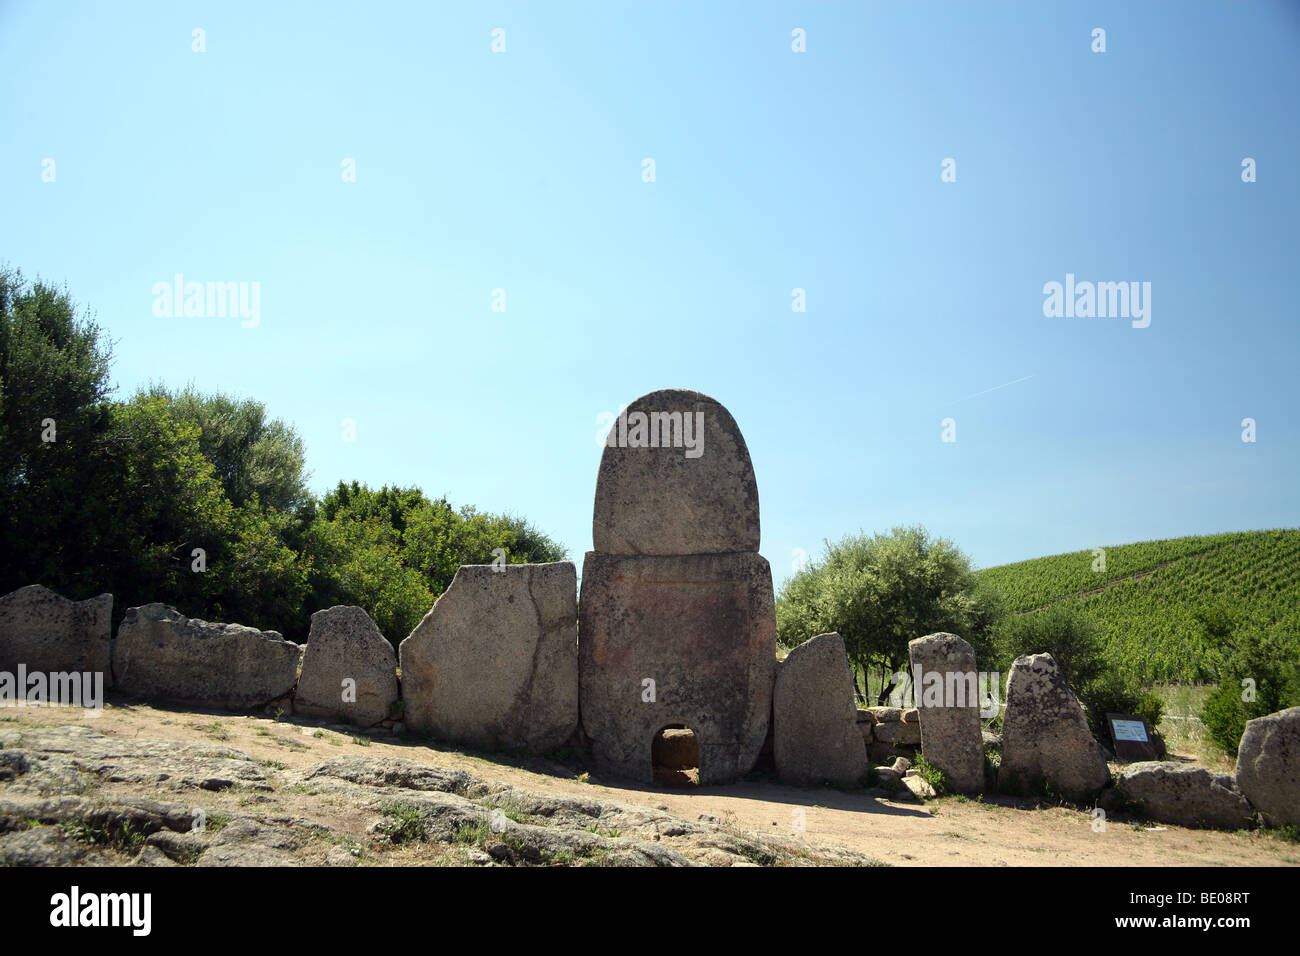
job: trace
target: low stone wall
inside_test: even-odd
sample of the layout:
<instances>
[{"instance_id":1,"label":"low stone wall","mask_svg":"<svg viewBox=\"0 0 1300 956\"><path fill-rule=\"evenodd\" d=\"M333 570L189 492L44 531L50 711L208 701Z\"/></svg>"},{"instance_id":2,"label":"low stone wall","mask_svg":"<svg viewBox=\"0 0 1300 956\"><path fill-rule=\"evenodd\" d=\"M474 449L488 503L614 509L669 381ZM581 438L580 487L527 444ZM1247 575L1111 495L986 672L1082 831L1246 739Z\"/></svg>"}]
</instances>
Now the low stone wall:
<instances>
[{"instance_id":1,"label":"low stone wall","mask_svg":"<svg viewBox=\"0 0 1300 956\"><path fill-rule=\"evenodd\" d=\"M873 764L890 763L900 757L914 759L919 751L921 741L919 709L878 706L857 709L857 726L868 749L868 755Z\"/></svg>"}]
</instances>

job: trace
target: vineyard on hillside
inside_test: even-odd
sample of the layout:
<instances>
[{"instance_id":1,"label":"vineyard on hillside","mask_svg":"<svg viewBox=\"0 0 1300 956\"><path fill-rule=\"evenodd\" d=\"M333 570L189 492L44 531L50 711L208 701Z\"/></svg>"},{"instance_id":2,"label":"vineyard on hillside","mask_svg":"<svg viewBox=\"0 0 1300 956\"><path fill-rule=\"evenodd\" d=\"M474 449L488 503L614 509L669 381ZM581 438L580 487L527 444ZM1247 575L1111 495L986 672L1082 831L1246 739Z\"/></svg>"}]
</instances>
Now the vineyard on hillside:
<instances>
[{"instance_id":1,"label":"vineyard on hillside","mask_svg":"<svg viewBox=\"0 0 1300 956\"><path fill-rule=\"evenodd\" d=\"M1300 644L1300 530L1289 529L1181 538L1104 547L1105 570L1093 570L1099 556L1092 550L1036 559L983 570L980 579L1002 595L1009 613L1032 613L1048 606L1064 603L1101 627L1115 666L1144 683L1214 681L1194 612L1215 605L1228 609L1244 627L1284 634Z\"/></svg>"}]
</instances>

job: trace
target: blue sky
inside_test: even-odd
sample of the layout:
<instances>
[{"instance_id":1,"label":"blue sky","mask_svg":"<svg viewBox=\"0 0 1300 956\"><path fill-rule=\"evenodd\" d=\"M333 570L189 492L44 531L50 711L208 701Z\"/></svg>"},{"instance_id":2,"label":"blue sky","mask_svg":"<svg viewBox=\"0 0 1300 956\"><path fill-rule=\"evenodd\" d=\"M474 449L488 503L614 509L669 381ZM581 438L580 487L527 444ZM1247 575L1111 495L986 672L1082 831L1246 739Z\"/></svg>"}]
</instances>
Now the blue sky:
<instances>
[{"instance_id":1,"label":"blue sky","mask_svg":"<svg viewBox=\"0 0 1300 956\"><path fill-rule=\"evenodd\" d=\"M69 289L116 341L115 380L123 397L152 380L256 397L301 431L318 492L343 479L411 485L487 510L520 512L580 557L590 546L598 416L658 387L694 387L727 404L745 433L757 472L766 554L780 583L797 547L816 554L824 539L915 522L956 541L980 566L1134 540L1300 524L1298 225L1300 210L1300 5L1283 3L711 3L190 4L0 2L0 261ZM1077 280L1151 282L1151 323L1043 316L1044 285ZM187 281L260 283L260 319L155 316L153 285L180 273ZM942 419L956 420L956 442L941 441ZM1243 158L1255 159L1257 182L1242 182ZM1256 442L1241 441L1245 417L1256 419ZM794 288L806 290L806 312L792 311ZM944 159L955 159L956 182L941 181ZM1106 52L1091 51L1096 27L1106 30ZM792 51L793 29L805 30L806 53ZM493 289L505 289L506 311L492 311ZM342 419L356 421L356 441L343 441ZM355 160L356 182L343 182L343 160ZM643 159L655 160L655 182L643 182Z\"/></svg>"}]
</instances>

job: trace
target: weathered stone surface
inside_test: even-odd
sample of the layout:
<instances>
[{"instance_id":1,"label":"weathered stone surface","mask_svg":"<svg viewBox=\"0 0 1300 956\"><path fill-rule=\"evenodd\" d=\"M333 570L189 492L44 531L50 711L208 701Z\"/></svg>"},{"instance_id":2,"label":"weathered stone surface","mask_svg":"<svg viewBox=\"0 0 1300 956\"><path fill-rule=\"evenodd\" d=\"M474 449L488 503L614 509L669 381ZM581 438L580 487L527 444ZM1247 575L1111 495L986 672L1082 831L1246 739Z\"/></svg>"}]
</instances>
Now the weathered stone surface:
<instances>
[{"instance_id":1,"label":"weathered stone surface","mask_svg":"<svg viewBox=\"0 0 1300 956\"><path fill-rule=\"evenodd\" d=\"M355 606L336 606L314 612L294 701L295 713L326 717L343 716L362 726L371 726L388 718L391 706L398 699L397 662L394 650L365 611ZM345 700L344 680L354 681L352 700Z\"/></svg>"},{"instance_id":2,"label":"weathered stone surface","mask_svg":"<svg viewBox=\"0 0 1300 956\"><path fill-rule=\"evenodd\" d=\"M888 722L875 725L873 729L873 739L880 742L885 743L916 746L922 744L921 727L916 723Z\"/></svg>"},{"instance_id":3,"label":"weathered stone surface","mask_svg":"<svg viewBox=\"0 0 1300 956\"><path fill-rule=\"evenodd\" d=\"M16 673L18 664L24 664L28 672L103 672L105 687L112 685L110 666L112 595L105 593L76 603L40 585L29 585L0 597L0 671Z\"/></svg>"},{"instance_id":4,"label":"weathered stone surface","mask_svg":"<svg viewBox=\"0 0 1300 956\"><path fill-rule=\"evenodd\" d=\"M449 587L399 649L405 722L412 731L483 748L529 748L539 752L564 744L578 724L578 676L576 616L576 569L571 561L542 564L461 566Z\"/></svg>"},{"instance_id":5,"label":"weathered stone surface","mask_svg":"<svg viewBox=\"0 0 1300 956\"><path fill-rule=\"evenodd\" d=\"M1204 768L1171 762L1146 761L1127 765L1119 775L1116 786L1127 799L1138 805L1144 814L1153 820L1189 827L1211 827L1238 829L1250 824L1252 810L1246 799L1238 789L1232 775L1212 772Z\"/></svg>"},{"instance_id":6,"label":"weathered stone surface","mask_svg":"<svg viewBox=\"0 0 1300 956\"><path fill-rule=\"evenodd\" d=\"M918 775L905 776L902 781L909 791L921 800L935 798L937 793L931 784L924 778Z\"/></svg>"},{"instance_id":7,"label":"weathered stone surface","mask_svg":"<svg viewBox=\"0 0 1300 956\"><path fill-rule=\"evenodd\" d=\"M1300 707L1293 707L1282 711L1248 721L1239 748L1236 772L1237 786L1270 826L1300 826Z\"/></svg>"},{"instance_id":8,"label":"weathered stone surface","mask_svg":"<svg viewBox=\"0 0 1300 956\"><path fill-rule=\"evenodd\" d=\"M793 649L777 669L773 702L774 737L776 768L781 780L797 784L821 784L827 782L849 786L859 782L867 771L867 755L861 732L857 727L852 676L842 639L836 632L817 636Z\"/></svg>"},{"instance_id":9,"label":"weathered stone surface","mask_svg":"<svg viewBox=\"0 0 1300 956\"><path fill-rule=\"evenodd\" d=\"M867 708L862 708L857 708L856 719L859 724L865 724L873 726L877 723L877 718L874 712Z\"/></svg>"},{"instance_id":10,"label":"weathered stone surface","mask_svg":"<svg viewBox=\"0 0 1300 956\"><path fill-rule=\"evenodd\" d=\"M984 761L982 731L979 712L978 676L975 652L969 643L955 634L936 633L909 642L909 656L913 674L920 673L921 679L915 690L918 708L903 715L919 717L919 741L924 759L944 773L949 787L957 793L978 793L984 788ZM941 675L943 691L938 702L926 691L930 686L929 675ZM901 726L912 727L910 721Z\"/></svg>"},{"instance_id":11,"label":"weathered stone surface","mask_svg":"<svg viewBox=\"0 0 1300 956\"><path fill-rule=\"evenodd\" d=\"M745 440L731 414L715 400L694 390L666 389L649 393L634 401L614 423L602 457L597 480L593 528L593 547L596 552L631 555L680 555L759 551L760 531L757 486ZM647 443L653 438L659 447L641 445L642 438ZM645 417L644 433L636 427ZM676 416L665 426L665 416ZM686 437L695 448L687 448Z\"/></svg>"},{"instance_id":12,"label":"weathered stone surface","mask_svg":"<svg viewBox=\"0 0 1300 956\"><path fill-rule=\"evenodd\" d=\"M262 631L236 624L212 623L186 617L176 610L159 602L128 609L119 630L113 653L113 668L119 690L153 701L166 701L230 709L244 709L262 705L294 689L301 648L274 631Z\"/></svg>"},{"instance_id":13,"label":"weathered stone surface","mask_svg":"<svg viewBox=\"0 0 1300 956\"><path fill-rule=\"evenodd\" d=\"M872 768L872 775L877 784L883 786L887 786L898 783L903 776L891 766L879 765Z\"/></svg>"},{"instance_id":14,"label":"weathered stone surface","mask_svg":"<svg viewBox=\"0 0 1300 956\"><path fill-rule=\"evenodd\" d=\"M875 862L861 853L775 833L754 833L715 820L699 821L605 799L597 791L579 796L509 786L499 778L402 757L343 754L304 767L276 769L277 788L288 806L266 803L257 811L244 809L247 795L215 805L208 794L194 790L195 763L212 758L257 768L250 755L220 746L221 758L204 757L205 745L130 735L104 735L79 727L31 728L0 722L0 754L14 752L22 769L15 780L0 781L0 865L165 865L169 862L200 866L296 865L350 865L360 857L382 865L413 862L407 852L412 843L432 844L444 862L481 865L584 864L635 866L868 864ZM349 821L361 812L370 820L365 836L359 835ZM482 834L476 844L465 844L466 831Z\"/></svg>"},{"instance_id":15,"label":"weathered stone surface","mask_svg":"<svg viewBox=\"0 0 1300 956\"><path fill-rule=\"evenodd\" d=\"M868 713L876 724L888 723L901 721L903 712L901 708L886 706L879 706L861 709Z\"/></svg>"},{"instance_id":16,"label":"weathered stone surface","mask_svg":"<svg viewBox=\"0 0 1300 956\"><path fill-rule=\"evenodd\" d=\"M1109 782L1109 771L1099 745L1090 732L1083 709L1061 674L1059 666L1051 655L1045 653L1020 657L1015 660L1008 678L1003 729L1003 746L998 778L999 789L1013 793L1046 786L1071 800L1087 800Z\"/></svg>"},{"instance_id":17,"label":"weathered stone surface","mask_svg":"<svg viewBox=\"0 0 1300 956\"><path fill-rule=\"evenodd\" d=\"M8 794L83 793L102 781L154 789L214 789L213 782L222 781L250 792L272 790L263 768L244 753L219 744L141 739L126 745L119 739L84 727L43 728L16 724L12 730L0 730L0 755L20 758L11 779L0 776Z\"/></svg>"},{"instance_id":18,"label":"weathered stone surface","mask_svg":"<svg viewBox=\"0 0 1300 956\"><path fill-rule=\"evenodd\" d=\"M584 563L580 607L580 661L582 724L598 762L610 771L648 783L653 781L652 742L662 728L679 725L694 730L699 748L700 784L728 782L748 772L755 764L767 732L771 711L776 632L773 589L768 561L754 553L669 556L628 556L588 552ZM654 699L650 701L647 681L653 681Z\"/></svg>"}]
</instances>

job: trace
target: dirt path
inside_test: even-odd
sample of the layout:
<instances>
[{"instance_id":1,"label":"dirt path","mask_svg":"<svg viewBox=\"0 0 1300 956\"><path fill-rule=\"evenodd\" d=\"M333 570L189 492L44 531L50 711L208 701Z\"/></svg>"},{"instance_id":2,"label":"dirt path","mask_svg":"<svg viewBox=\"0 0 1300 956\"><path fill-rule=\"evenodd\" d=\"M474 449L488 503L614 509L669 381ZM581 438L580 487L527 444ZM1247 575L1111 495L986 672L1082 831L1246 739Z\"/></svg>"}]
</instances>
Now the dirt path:
<instances>
[{"instance_id":1,"label":"dirt path","mask_svg":"<svg viewBox=\"0 0 1300 956\"><path fill-rule=\"evenodd\" d=\"M231 746L271 765L299 769L339 756L398 756L435 766L468 770L481 777L540 792L601 799L668 812L690 820L706 815L732 827L770 836L790 835L802 816L802 838L813 845L845 847L893 865L1069 865L1102 866L1261 865L1300 864L1300 846L1260 833L1191 830L1120 817L1110 819L1103 832L1095 832L1089 813L1062 807L1034 808L1030 802L1007 800L981 802L951 796L918 804L829 789L799 789L765 781L679 790L632 786L598 779L538 757L518 765L490 755L479 756L410 740L378 737L361 746L353 737L305 720L161 709L142 704L109 704L100 718L88 721L80 710L5 709L0 720L47 726L79 724L110 736L161 738ZM289 812L314 812L360 834L369 820L351 819L346 807L322 808L306 794L277 792L272 799Z\"/></svg>"}]
</instances>

